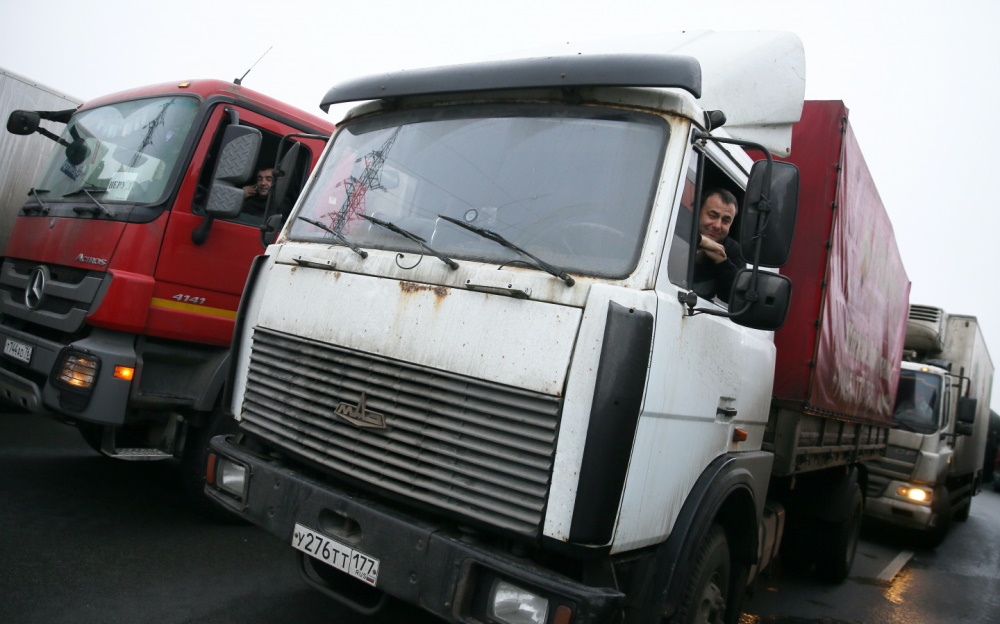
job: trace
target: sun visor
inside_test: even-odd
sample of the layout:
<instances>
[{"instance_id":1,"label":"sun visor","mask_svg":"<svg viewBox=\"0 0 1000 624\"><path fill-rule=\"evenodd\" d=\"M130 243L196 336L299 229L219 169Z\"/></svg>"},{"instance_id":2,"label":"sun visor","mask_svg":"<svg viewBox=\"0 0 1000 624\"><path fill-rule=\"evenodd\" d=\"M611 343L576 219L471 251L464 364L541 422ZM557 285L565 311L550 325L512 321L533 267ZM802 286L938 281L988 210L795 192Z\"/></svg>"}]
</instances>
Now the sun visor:
<instances>
[{"instance_id":1,"label":"sun visor","mask_svg":"<svg viewBox=\"0 0 1000 624\"><path fill-rule=\"evenodd\" d=\"M685 55L697 59L702 69L702 93L698 104L705 110L722 110L728 119L723 129L733 138L760 143L776 156L788 156L791 149L791 126L800 119L805 95L805 57L801 40L793 33L777 31L718 32L714 31L686 31L588 42L571 42L545 50L565 54L601 54L616 53Z\"/></svg>"}]
</instances>

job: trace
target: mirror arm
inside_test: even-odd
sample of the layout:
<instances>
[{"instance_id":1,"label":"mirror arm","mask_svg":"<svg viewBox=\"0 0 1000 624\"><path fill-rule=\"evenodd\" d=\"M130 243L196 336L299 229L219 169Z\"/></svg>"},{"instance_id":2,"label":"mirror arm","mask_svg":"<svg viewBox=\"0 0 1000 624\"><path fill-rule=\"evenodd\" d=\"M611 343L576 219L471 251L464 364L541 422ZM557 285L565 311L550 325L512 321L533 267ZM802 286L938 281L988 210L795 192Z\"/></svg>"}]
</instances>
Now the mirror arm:
<instances>
[{"instance_id":1,"label":"mirror arm","mask_svg":"<svg viewBox=\"0 0 1000 624\"><path fill-rule=\"evenodd\" d=\"M191 238L193 244L199 246L205 243L207 239L215 218L207 213L203 221L192 233Z\"/></svg>"}]
</instances>

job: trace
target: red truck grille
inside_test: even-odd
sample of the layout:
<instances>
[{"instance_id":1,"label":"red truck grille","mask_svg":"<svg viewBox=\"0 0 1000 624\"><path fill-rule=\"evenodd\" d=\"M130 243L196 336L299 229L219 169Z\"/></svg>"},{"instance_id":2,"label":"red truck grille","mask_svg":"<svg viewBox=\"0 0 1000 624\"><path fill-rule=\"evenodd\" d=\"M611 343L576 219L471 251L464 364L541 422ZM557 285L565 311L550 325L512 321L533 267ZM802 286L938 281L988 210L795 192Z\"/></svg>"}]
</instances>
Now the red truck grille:
<instances>
[{"instance_id":1,"label":"red truck grille","mask_svg":"<svg viewBox=\"0 0 1000 624\"><path fill-rule=\"evenodd\" d=\"M491 383L295 337L258 327L254 332L248 381L242 412L244 430L328 470L443 510L524 535L538 535L549 487L561 399Z\"/></svg>"}]
</instances>

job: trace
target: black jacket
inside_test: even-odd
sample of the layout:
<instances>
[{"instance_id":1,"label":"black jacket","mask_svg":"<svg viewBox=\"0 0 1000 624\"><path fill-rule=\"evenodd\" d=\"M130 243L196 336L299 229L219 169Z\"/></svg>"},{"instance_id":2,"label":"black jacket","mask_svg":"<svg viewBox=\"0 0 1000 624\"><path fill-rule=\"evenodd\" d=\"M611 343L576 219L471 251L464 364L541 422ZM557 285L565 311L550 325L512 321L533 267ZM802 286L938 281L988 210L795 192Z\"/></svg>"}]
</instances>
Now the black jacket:
<instances>
[{"instance_id":1,"label":"black jacket","mask_svg":"<svg viewBox=\"0 0 1000 624\"><path fill-rule=\"evenodd\" d=\"M721 242L725 250L727 259L720 263L716 263L707 258L699 258L695 266L693 290L700 296L706 299L712 299L716 297L728 304L735 277L739 270L745 268L746 264L742 256L740 245L729 236Z\"/></svg>"}]
</instances>

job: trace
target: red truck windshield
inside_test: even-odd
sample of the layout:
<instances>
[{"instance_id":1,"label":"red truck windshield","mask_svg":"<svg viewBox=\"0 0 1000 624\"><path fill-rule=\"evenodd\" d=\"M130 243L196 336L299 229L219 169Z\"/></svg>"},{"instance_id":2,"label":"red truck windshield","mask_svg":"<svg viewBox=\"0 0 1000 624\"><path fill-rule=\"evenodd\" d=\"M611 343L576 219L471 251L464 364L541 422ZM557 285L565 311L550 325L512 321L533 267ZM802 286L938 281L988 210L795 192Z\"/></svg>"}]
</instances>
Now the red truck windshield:
<instances>
[{"instance_id":1,"label":"red truck windshield","mask_svg":"<svg viewBox=\"0 0 1000 624\"><path fill-rule=\"evenodd\" d=\"M179 159L181 148L191 128L200 103L194 97L160 97L118 103L82 111L73 116L61 136L68 146L53 149L43 175L36 185L36 192L43 193L41 201L48 202L88 192L102 203L113 202L148 203L158 201L165 191L167 182Z\"/></svg>"},{"instance_id":2,"label":"red truck windshield","mask_svg":"<svg viewBox=\"0 0 1000 624\"><path fill-rule=\"evenodd\" d=\"M304 219L324 224L360 247L422 253L416 243L360 217L372 216L407 230L447 256L505 264L522 260L518 253L447 221L443 216L493 231L545 261L572 272L622 278L635 268L651 208L669 129L665 121L656 116L598 108L527 104L457 107L388 113L343 125L298 212L290 231L291 239L335 241L329 233Z\"/></svg>"}]
</instances>

